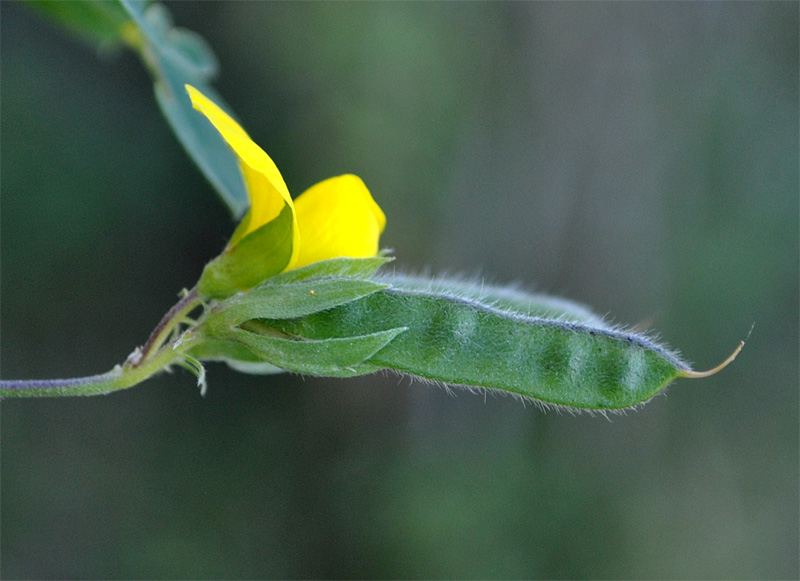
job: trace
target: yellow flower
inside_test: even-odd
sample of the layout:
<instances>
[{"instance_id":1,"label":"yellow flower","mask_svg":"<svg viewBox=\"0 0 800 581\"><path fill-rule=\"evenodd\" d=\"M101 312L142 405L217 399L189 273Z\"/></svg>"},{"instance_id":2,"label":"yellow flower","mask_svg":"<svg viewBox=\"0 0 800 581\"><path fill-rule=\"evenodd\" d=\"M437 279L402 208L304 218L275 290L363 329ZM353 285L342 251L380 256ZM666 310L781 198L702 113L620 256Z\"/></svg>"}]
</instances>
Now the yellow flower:
<instances>
[{"instance_id":1,"label":"yellow flower","mask_svg":"<svg viewBox=\"0 0 800 581\"><path fill-rule=\"evenodd\" d=\"M264 277L256 273L246 279L254 284L273 274L326 259L340 257L369 257L377 254L379 237L385 226L385 216L360 178L349 174L331 178L315 185L293 201L286 185L274 162L229 115L194 87L185 85L195 108L208 118L237 156L250 201L250 209L234 233L221 258L241 245L263 227L276 221L287 208L291 214L291 241L291 251L281 269L267 272ZM240 286L246 283L235 283L236 290L246 290ZM253 261L248 259L248 267L252 267Z\"/></svg>"},{"instance_id":2,"label":"yellow flower","mask_svg":"<svg viewBox=\"0 0 800 581\"><path fill-rule=\"evenodd\" d=\"M301 239L299 256L292 267L296 268L325 259L337 257L369 257L377 255L379 238L385 226L385 216L360 178L350 174L327 179L309 188L295 200L296 219L300 229Z\"/></svg>"}]
</instances>

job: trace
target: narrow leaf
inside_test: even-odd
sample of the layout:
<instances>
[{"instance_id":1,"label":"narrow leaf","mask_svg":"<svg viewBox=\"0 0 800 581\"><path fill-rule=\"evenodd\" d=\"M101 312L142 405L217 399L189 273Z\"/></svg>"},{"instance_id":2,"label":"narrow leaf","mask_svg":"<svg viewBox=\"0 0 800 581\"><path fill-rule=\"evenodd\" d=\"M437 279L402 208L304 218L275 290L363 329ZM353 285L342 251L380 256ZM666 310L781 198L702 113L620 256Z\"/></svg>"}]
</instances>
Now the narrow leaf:
<instances>
[{"instance_id":1,"label":"narrow leaf","mask_svg":"<svg viewBox=\"0 0 800 581\"><path fill-rule=\"evenodd\" d=\"M124 28L130 21L130 17L123 7L117 1L76 1L66 2L62 0L27 0L26 4L54 22L62 26L83 40L100 49L107 49L124 44Z\"/></svg>"},{"instance_id":2,"label":"narrow leaf","mask_svg":"<svg viewBox=\"0 0 800 581\"><path fill-rule=\"evenodd\" d=\"M190 83L226 110L231 110L209 84L217 69L216 58L211 50L200 36L184 29L174 28L166 8L159 4L150 5L140 0L119 0L140 31L143 43L141 55L153 76L156 97L161 109L183 146L228 206L234 217L239 218L247 209L249 202L236 158L221 136L205 118L194 110L184 87Z\"/></svg>"}]
</instances>

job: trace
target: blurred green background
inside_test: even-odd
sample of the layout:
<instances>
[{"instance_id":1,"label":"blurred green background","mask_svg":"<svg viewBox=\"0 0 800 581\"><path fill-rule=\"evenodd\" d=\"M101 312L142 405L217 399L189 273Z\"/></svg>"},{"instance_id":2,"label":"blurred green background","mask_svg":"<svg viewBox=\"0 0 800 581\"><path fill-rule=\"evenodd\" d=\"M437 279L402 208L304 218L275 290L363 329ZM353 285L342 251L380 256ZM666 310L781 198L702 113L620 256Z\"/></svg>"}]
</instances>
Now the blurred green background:
<instances>
[{"instance_id":1,"label":"blurred green background","mask_svg":"<svg viewBox=\"0 0 800 581\"><path fill-rule=\"evenodd\" d=\"M473 395L380 375L347 380L244 376L211 364L208 396L201 398L190 374L181 370L109 397L2 402L0 576L7 579L78 578L798 578L798 3L222 3L169 3L178 24L203 34L221 60L220 90L253 136L274 158L294 194L331 175L353 171L363 177L390 220L382 243L396 250L398 270L461 274L543 290L588 303L620 324L647 321L701 369L717 365L756 322L746 349L729 369L704 381L681 381L638 412L608 418L545 412L507 397ZM2 377L67 377L100 373L123 361L223 245L235 226L226 209L179 146L156 106L149 77L132 53L98 54L13 2L1 2L2 135Z\"/></svg>"}]
</instances>

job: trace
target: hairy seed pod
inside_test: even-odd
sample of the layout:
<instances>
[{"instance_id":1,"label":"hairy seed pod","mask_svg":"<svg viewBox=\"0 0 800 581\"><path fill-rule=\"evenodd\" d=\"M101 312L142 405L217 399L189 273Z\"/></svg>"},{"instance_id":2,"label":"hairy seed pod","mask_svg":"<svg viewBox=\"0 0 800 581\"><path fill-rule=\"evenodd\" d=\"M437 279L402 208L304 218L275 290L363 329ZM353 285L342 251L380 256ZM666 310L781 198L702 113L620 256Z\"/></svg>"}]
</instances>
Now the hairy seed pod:
<instances>
[{"instance_id":1,"label":"hairy seed pod","mask_svg":"<svg viewBox=\"0 0 800 581\"><path fill-rule=\"evenodd\" d=\"M705 374L693 371L673 353L643 335L567 321L532 317L498 309L467 298L392 287L325 311L291 319L261 319L260 324L299 341L365 335L389 329L408 328L363 363L365 372L385 368L449 384L498 389L532 398L546 404L593 410L611 410L631 407L646 402L678 377L699 377Z\"/></svg>"},{"instance_id":2,"label":"hairy seed pod","mask_svg":"<svg viewBox=\"0 0 800 581\"><path fill-rule=\"evenodd\" d=\"M586 306L560 297L538 293L530 293L511 286L502 286L467 280L438 278L434 279L426 277L401 274L377 275L373 280L390 284L394 288L427 292L432 294L452 296L476 301L484 305L494 307L501 310L528 316L587 324L596 328L609 328L608 324Z\"/></svg>"}]
</instances>

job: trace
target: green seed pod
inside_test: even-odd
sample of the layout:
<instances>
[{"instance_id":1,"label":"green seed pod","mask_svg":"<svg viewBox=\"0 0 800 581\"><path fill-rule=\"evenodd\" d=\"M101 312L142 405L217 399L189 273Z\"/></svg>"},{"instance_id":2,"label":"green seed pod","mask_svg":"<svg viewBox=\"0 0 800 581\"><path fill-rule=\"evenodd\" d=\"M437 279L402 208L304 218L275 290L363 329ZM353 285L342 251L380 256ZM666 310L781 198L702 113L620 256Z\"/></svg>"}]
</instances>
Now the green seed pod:
<instances>
[{"instance_id":1,"label":"green seed pod","mask_svg":"<svg viewBox=\"0 0 800 581\"><path fill-rule=\"evenodd\" d=\"M259 319L261 326L296 342L325 340L330 338L364 336L392 329L407 328L361 364L364 372L385 368L449 384L498 389L532 398L544 404L591 410L611 410L631 407L646 402L678 377L700 377L717 371L734 357L738 351L721 366L709 372L694 372L672 352L641 335L573 322L532 317L488 306L471 299L423 291L391 287L324 311L290 319Z\"/></svg>"},{"instance_id":2,"label":"green seed pod","mask_svg":"<svg viewBox=\"0 0 800 581\"><path fill-rule=\"evenodd\" d=\"M605 321L586 306L566 299L545 294L525 292L510 286L502 286L473 281L438 278L432 279L425 277L400 274L378 275L374 280L391 284L394 288L419 291L473 300L485 305L527 316L588 324L595 328L610 328Z\"/></svg>"}]
</instances>

